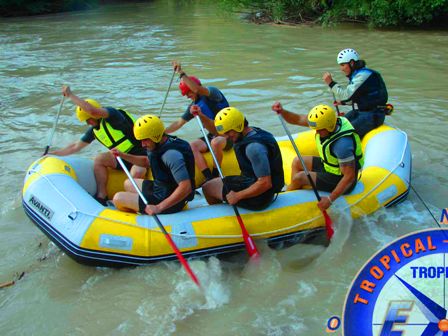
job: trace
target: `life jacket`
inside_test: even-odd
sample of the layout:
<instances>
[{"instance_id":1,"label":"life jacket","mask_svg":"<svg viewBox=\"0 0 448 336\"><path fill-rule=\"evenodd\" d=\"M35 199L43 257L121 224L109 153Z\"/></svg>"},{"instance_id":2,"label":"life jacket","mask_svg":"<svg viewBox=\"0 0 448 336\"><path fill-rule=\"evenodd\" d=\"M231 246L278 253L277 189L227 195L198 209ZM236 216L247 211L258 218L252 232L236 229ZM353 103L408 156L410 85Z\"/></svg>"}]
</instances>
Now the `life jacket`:
<instances>
[{"instance_id":1,"label":"life jacket","mask_svg":"<svg viewBox=\"0 0 448 336\"><path fill-rule=\"evenodd\" d=\"M361 85L352 96L351 99L352 103L356 103L358 107L359 111L373 111L377 109L381 109L384 110L387 103L388 98L388 94L386 86L379 72L363 67L363 68L356 70L348 77L351 84L354 77L358 74L362 72L367 72L371 74Z\"/></svg>"},{"instance_id":2,"label":"life jacket","mask_svg":"<svg viewBox=\"0 0 448 336\"><path fill-rule=\"evenodd\" d=\"M120 129L116 129L111 126L104 118L100 119L99 127L93 129L93 133L96 139L102 144L109 149L116 148L121 152L128 153L138 142L135 138L133 132L133 127L135 119L131 114L121 109L117 109L124 117L126 120L126 125Z\"/></svg>"},{"instance_id":3,"label":"life jacket","mask_svg":"<svg viewBox=\"0 0 448 336\"><path fill-rule=\"evenodd\" d=\"M336 127L340 126L338 130L332 133L321 142L321 139L318 133L316 133L316 143L318 152L326 172L337 175L342 175L342 174L337 157L332 153L331 146L336 140L342 137L350 137L352 140L354 145L355 151L354 155L357 169L363 168L364 160L360 138L349 121L343 117L338 117L337 123Z\"/></svg>"},{"instance_id":4,"label":"life jacket","mask_svg":"<svg viewBox=\"0 0 448 336\"><path fill-rule=\"evenodd\" d=\"M154 189L159 188L165 192L162 193L168 196L176 189L178 185L173 176L170 169L165 164L162 159L162 155L169 150L173 149L179 151L182 155L184 159L190 179L192 188L192 192L188 195L187 200L189 201L194 198L195 184L195 165L194 156L189 143L174 136L167 135L168 138L166 142L156 147L153 151L148 152L148 157L153 177L154 177Z\"/></svg>"},{"instance_id":5,"label":"life jacket","mask_svg":"<svg viewBox=\"0 0 448 336\"><path fill-rule=\"evenodd\" d=\"M213 120L218 112L224 108L229 107L229 104L222 92L220 91L221 94L223 98L220 102L217 102L213 100L206 96L199 96L199 97L194 103L195 105L199 105L203 114Z\"/></svg>"},{"instance_id":6,"label":"life jacket","mask_svg":"<svg viewBox=\"0 0 448 336\"><path fill-rule=\"evenodd\" d=\"M253 127L252 128L256 133L248 137L246 136L234 144L234 148L236 156L242 175L249 177L257 178L255 174L251 163L246 154L246 147L252 143L259 143L265 146L268 150L268 158L270 166L272 185L272 190L276 193L280 192L284 185L284 176L282 158L278 144L272 134L259 128Z\"/></svg>"}]
</instances>

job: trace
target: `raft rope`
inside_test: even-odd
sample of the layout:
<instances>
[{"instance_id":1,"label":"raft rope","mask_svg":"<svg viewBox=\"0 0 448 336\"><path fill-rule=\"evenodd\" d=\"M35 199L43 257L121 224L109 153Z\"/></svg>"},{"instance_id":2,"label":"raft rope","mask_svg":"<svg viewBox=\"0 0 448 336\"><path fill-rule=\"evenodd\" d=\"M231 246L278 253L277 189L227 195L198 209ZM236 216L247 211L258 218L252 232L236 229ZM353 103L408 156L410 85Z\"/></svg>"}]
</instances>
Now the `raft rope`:
<instances>
[{"instance_id":1,"label":"raft rope","mask_svg":"<svg viewBox=\"0 0 448 336\"><path fill-rule=\"evenodd\" d=\"M422 203L425 207L426 209L432 217L439 228L442 229L441 225L440 224L437 220L433 214L430 210L426 203L423 199L419 194L415 188L411 185L411 188Z\"/></svg>"},{"instance_id":2,"label":"raft rope","mask_svg":"<svg viewBox=\"0 0 448 336\"><path fill-rule=\"evenodd\" d=\"M437 226L441 229L442 229L441 225L440 224L437 220L432 212L426 203L417 191L412 185L410 180L406 180L410 187L414 192L418 198L424 206L430 215L433 219ZM391 124L391 126L395 128L406 135L406 143L408 143L407 138L407 134L401 130L397 127ZM407 146L406 147L407 149ZM403 160L403 157L402 158Z\"/></svg>"},{"instance_id":3,"label":"raft rope","mask_svg":"<svg viewBox=\"0 0 448 336\"><path fill-rule=\"evenodd\" d=\"M81 210L76 207L71 200L66 197L58 188L46 175L42 175L39 171L33 169L29 171L38 175L46 181L52 189L53 188L72 208L74 213L78 213L89 217L101 219L112 222L135 228L139 223L134 224L124 221L113 218L90 213ZM171 233L169 234L175 237L188 238L229 239L234 238L242 238L242 235L198 235L178 234L169 232ZM311 222L321 217L322 216L317 216L310 219L286 228L279 229L271 231L255 234L252 235L256 236L262 236L286 231L300 227L306 225ZM163 233L157 228L151 228L147 227L139 226L140 227L156 233Z\"/></svg>"},{"instance_id":4,"label":"raft rope","mask_svg":"<svg viewBox=\"0 0 448 336\"><path fill-rule=\"evenodd\" d=\"M405 138L405 140L406 146L405 146L400 158L395 167L382 179L361 198L352 204L350 204L347 206L340 209L342 211L348 210L347 209L355 206L367 197L373 192L391 176L395 171L397 169L404 166L404 157L407 149L409 145L408 144L408 137L406 133L400 129L396 127L395 127L397 131L401 132ZM405 181L409 184L409 187L411 185L409 181Z\"/></svg>"},{"instance_id":5,"label":"raft rope","mask_svg":"<svg viewBox=\"0 0 448 336\"><path fill-rule=\"evenodd\" d=\"M94 214L85 212L77 208L57 187L47 176L40 174L40 172L36 170L29 170L32 172L37 174L43 178L67 203L71 205L74 210L73 213L79 213L88 217L97 218L135 228L139 223L134 224L109 217L101 216ZM396 129L404 135L406 144L399 160L394 168L369 191L365 195L355 202L344 207L338 208L338 211L343 212L350 208L354 207L366 198L388 179L399 167L403 167L404 158L408 145L408 139L407 134L397 127ZM269 236L269 235L281 233L293 230L306 225L322 217L322 214L304 221L284 228L258 233L251 233L252 236L257 237ZM194 235L175 233L170 232L170 235L174 237L185 238L196 238L219 239L241 239L243 235ZM158 228L139 227L144 228L155 233L162 233ZM409 181L405 181L410 185Z\"/></svg>"}]
</instances>

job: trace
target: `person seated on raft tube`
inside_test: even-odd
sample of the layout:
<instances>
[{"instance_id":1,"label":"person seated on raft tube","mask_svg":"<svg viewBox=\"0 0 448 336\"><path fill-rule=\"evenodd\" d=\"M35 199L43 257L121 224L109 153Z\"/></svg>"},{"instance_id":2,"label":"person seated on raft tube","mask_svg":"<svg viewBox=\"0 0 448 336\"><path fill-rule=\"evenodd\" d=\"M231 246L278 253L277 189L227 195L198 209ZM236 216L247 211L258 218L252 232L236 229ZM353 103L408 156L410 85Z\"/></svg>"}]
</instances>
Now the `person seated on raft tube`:
<instances>
[{"instance_id":1,"label":"person seated on raft tube","mask_svg":"<svg viewBox=\"0 0 448 336\"><path fill-rule=\"evenodd\" d=\"M148 114L138 119L134 126L134 136L141 141L143 147L147 149L147 156L137 156L123 153L116 149L110 150L114 155L118 155L124 159L137 165L150 168L155 181L135 179L136 183L149 203L146 207L129 179L124 182L125 191L116 193L113 199L113 203L119 210L145 213L149 215L161 213L172 213L181 211L189 200L193 200L195 187L195 168L194 157L189 143L179 138L165 134L164 124L157 116Z\"/></svg>"},{"instance_id":2,"label":"person seated on raft tube","mask_svg":"<svg viewBox=\"0 0 448 336\"><path fill-rule=\"evenodd\" d=\"M203 192L209 204L215 204L226 200L229 204L252 210L262 210L271 204L276 194L280 192L284 185L284 176L281 152L273 135L257 127L249 127L248 122L240 111L233 107L228 107L220 111L215 118L215 125L219 134L223 135L234 143L234 149L241 173L239 176L228 176L224 178L224 182L219 178L215 178L203 184Z\"/></svg>"},{"instance_id":3,"label":"person seated on raft tube","mask_svg":"<svg viewBox=\"0 0 448 336\"><path fill-rule=\"evenodd\" d=\"M340 51L337 57L337 61L340 66L340 70L347 76L349 83L345 88L333 80L332 76L329 72L325 72L322 77L324 81L330 88L335 95L337 101L334 103L339 105L352 104L352 110L344 115L351 123L361 138L368 132L384 123L386 113L390 115L390 111L386 106L388 98L387 89L382 77L378 72L366 67L366 62L360 59L359 54L353 49L345 49Z\"/></svg>"},{"instance_id":4,"label":"person seated on raft tube","mask_svg":"<svg viewBox=\"0 0 448 336\"><path fill-rule=\"evenodd\" d=\"M92 99L82 100L71 91L69 86L62 86L62 92L64 96L70 98L72 102L76 105L76 115L80 122L85 122L90 126L79 141L73 143L62 149L51 151L50 154L64 156L76 153L90 144L96 139L103 145L109 149L116 148L121 151L136 155L145 155L146 152L139 141L135 138L133 133L134 117L129 113L121 109L117 109L112 107L103 107L96 101ZM105 152L96 156L94 162L94 171L97 187L95 199L103 205L107 205L107 190L108 168L117 169L122 169L114 156L109 152ZM142 167L134 166L129 162L125 162L126 166L131 169L131 174L135 177L144 177L146 173L146 169Z\"/></svg>"},{"instance_id":5,"label":"person seated on raft tube","mask_svg":"<svg viewBox=\"0 0 448 336\"><path fill-rule=\"evenodd\" d=\"M205 127L209 132L207 135L219 163L221 163L223 155L223 151L231 148L232 144L230 140L226 141L225 137L219 136L214 125L214 119L216 114L222 109L230 105L223 94L218 88L211 86L206 87L202 85L199 79L193 76L189 76L183 71L179 62L175 61L173 63L174 70L178 73L181 80L179 86L182 96L187 96L191 101L185 112L181 117L166 128L166 133L170 134L181 128L185 124L193 118L190 109L192 105L199 105L205 118L201 118ZM190 143L195 157L195 161L197 166L204 176L206 181L218 176L218 171L215 166L212 171L208 167L203 154L208 151L208 147L205 141L204 136Z\"/></svg>"},{"instance_id":6,"label":"person seated on raft tube","mask_svg":"<svg viewBox=\"0 0 448 336\"><path fill-rule=\"evenodd\" d=\"M288 123L308 127L316 131L315 138L319 157L311 156L304 156L303 160L317 189L331 193L328 197L322 197L318 204L319 209L323 211L329 208L334 201L341 195L351 192L357 183L358 170L362 168L364 161L360 138L347 118L337 116L333 108L327 105L318 105L311 109L308 115L300 115L284 110L280 102L275 102L272 107L273 111L281 115ZM299 189L306 185L310 185L308 178L298 157L292 161L291 182L287 187L287 191Z\"/></svg>"}]
</instances>

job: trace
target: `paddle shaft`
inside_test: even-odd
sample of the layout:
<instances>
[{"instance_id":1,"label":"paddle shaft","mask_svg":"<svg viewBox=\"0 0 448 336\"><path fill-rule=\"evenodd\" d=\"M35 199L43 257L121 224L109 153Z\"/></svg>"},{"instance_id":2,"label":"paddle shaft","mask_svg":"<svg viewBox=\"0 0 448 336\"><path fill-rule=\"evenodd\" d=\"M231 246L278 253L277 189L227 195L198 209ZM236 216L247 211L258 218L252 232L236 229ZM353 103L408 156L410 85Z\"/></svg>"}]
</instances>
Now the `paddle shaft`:
<instances>
[{"instance_id":1,"label":"paddle shaft","mask_svg":"<svg viewBox=\"0 0 448 336\"><path fill-rule=\"evenodd\" d=\"M65 100L65 96L63 96L61 100L57 115L54 123L53 128L51 132L49 137L47 146L46 147L43 155L47 155L49 150L51 146L52 141L57 125L58 121L62 108L63 104Z\"/></svg>"},{"instance_id":2,"label":"paddle shaft","mask_svg":"<svg viewBox=\"0 0 448 336\"><path fill-rule=\"evenodd\" d=\"M174 70L170 80L169 85L167 90L161 107L159 113L159 118L161 117L162 113L163 110L169 93L175 75L175 71Z\"/></svg>"},{"instance_id":3,"label":"paddle shaft","mask_svg":"<svg viewBox=\"0 0 448 336\"><path fill-rule=\"evenodd\" d=\"M286 133L302 165L304 171L307 177L316 197L319 202L321 199L316 186L308 170L302 157L294 140L293 139L291 134L282 115L278 113L279 118ZM322 211L325 221L328 239L331 239L332 235L333 235L334 231L332 227L332 221L325 209L324 211Z\"/></svg>"},{"instance_id":4,"label":"paddle shaft","mask_svg":"<svg viewBox=\"0 0 448 336\"><path fill-rule=\"evenodd\" d=\"M245 226L238 209L235 205L232 205L234 211L241 229L245 245L247 250L250 257L259 257L259 253L254 242L252 238L249 234ZM212 156L214 162L218 171L224 187L226 193L230 190L226 185L224 180L224 176L218 161L213 151L205 130L199 115L196 115L195 117L197 121L206 142L208 148Z\"/></svg>"},{"instance_id":5,"label":"paddle shaft","mask_svg":"<svg viewBox=\"0 0 448 336\"><path fill-rule=\"evenodd\" d=\"M168 242L174 251L177 257L189 275L199 288L200 284L198 279L190 267L187 261L182 254L164 227L157 215L154 214L152 215L155 220L159 228L162 232L168 241ZM134 187L140 197L147 206L148 202L128 170L125 165L120 156L116 156L116 158L119 163Z\"/></svg>"},{"instance_id":6,"label":"paddle shaft","mask_svg":"<svg viewBox=\"0 0 448 336\"><path fill-rule=\"evenodd\" d=\"M335 95L333 91L331 91L333 96L334 101L338 116L341 116L341 112L340 112L338 104L337 104Z\"/></svg>"},{"instance_id":7,"label":"paddle shaft","mask_svg":"<svg viewBox=\"0 0 448 336\"><path fill-rule=\"evenodd\" d=\"M295 142L293 139L291 134L286 124L284 119L281 114L278 114L280 120L283 126L292 145L301 163L305 173L306 174L310 184L312 187L316 197L320 202L321 198L318 192L314 182L307 168L302 156L301 155Z\"/></svg>"}]
</instances>

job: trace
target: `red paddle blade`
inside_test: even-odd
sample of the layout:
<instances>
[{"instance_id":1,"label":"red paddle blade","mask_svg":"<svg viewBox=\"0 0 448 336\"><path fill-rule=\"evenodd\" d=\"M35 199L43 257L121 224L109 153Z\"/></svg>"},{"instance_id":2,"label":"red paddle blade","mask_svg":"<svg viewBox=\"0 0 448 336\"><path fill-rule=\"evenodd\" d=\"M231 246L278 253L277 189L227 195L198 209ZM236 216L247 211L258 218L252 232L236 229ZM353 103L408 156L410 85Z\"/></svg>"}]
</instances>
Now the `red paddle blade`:
<instances>
[{"instance_id":1,"label":"red paddle blade","mask_svg":"<svg viewBox=\"0 0 448 336\"><path fill-rule=\"evenodd\" d=\"M331 240L332 236L333 236L334 232L332 225L332 221L330 217L326 211L323 211L324 218L325 220L325 224L327 235L328 240Z\"/></svg>"},{"instance_id":2,"label":"red paddle blade","mask_svg":"<svg viewBox=\"0 0 448 336\"><path fill-rule=\"evenodd\" d=\"M252 238L249 234L244 225L240 216L238 215L236 216L240 225L245 245L247 250L250 257L251 258L258 258L260 255Z\"/></svg>"},{"instance_id":3,"label":"red paddle blade","mask_svg":"<svg viewBox=\"0 0 448 336\"><path fill-rule=\"evenodd\" d=\"M198 279L190 267L188 262L187 261L183 256L177 247L169 234L164 234L175 253L177 257L187 273L200 289L201 286Z\"/></svg>"},{"instance_id":4,"label":"red paddle blade","mask_svg":"<svg viewBox=\"0 0 448 336\"><path fill-rule=\"evenodd\" d=\"M245 236L244 232L243 231L243 236L246 247L246 248L251 259L255 259L259 258L260 255L253 240L250 236L250 235Z\"/></svg>"}]
</instances>

